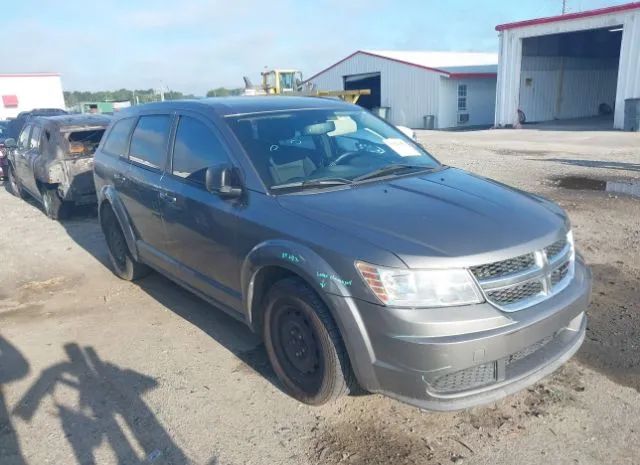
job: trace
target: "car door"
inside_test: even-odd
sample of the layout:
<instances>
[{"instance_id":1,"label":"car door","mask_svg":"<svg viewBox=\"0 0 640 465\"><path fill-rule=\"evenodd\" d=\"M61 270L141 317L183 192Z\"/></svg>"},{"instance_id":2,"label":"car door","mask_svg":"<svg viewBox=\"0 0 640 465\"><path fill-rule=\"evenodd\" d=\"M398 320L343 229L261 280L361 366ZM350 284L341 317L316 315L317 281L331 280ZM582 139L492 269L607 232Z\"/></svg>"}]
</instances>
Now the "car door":
<instances>
[{"instance_id":1,"label":"car door","mask_svg":"<svg viewBox=\"0 0 640 465\"><path fill-rule=\"evenodd\" d=\"M22 185L30 191L36 196L39 197L40 193L37 184L34 172L34 164L39 155L40 144L42 133L42 127L39 123L34 123L31 130L28 143L27 149L24 153L23 160L24 164L24 175L21 179Z\"/></svg>"},{"instance_id":2,"label":"car door","mask_svg":"<svg viewBox=\"0 0 640 465\"><path fill-rule=\"evenodd\" d=\"M160 257L166 238L160 214L159 201L159 194L160 182L166 161L169 137L173 118L172 114L146 114L139 117L131 136L128 155L129 169L124 173L114 173L114 184L118 184L117 189L126 209L135 232L137 233L138 249L145 259L158 264L164 263Z\"/></svg>"},{"instance_id":3,"label":"car door","mask_svg":"<svg viewBox=\"0 0 640 465\"><path fill-rule=\"evenodd\" d=\"M20 133L17 141L17 145L12 154L14 170L16 176L22 185L24 185L24 180L27 171L26 152L28 151L29 139L32 127L32 124L26 124Z\"/></svg>"},{"instance_id":4,"label":"car door","mask_svg":"<svg viewBox=\"0 0 640 465\"><path fill-rule=\"evenodd\" d=\"M241 291L234 288L239 273L240 263L234 252L238 205L209 192L205 189L205 175L207 167L230 162L230 156L217 130L211 122L197 114L182 112L178 118L172 149L171 163L163 180L160 196L161 209L167 234L167 253L180 264L181 279L219 301L233 308L240 308Z\"/></svg>"}]
</instances>

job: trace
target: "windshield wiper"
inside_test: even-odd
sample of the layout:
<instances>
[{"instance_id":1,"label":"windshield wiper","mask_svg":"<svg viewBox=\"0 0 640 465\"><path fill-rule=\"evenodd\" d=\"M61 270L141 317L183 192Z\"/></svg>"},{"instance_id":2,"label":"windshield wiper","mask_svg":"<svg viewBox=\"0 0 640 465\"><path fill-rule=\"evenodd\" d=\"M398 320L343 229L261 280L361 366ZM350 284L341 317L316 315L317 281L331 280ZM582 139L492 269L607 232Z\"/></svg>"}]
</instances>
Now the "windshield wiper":
<instances>
[{"instance_id":1,"label":"windshield wiper","mask_svg":"<svg viewBox=\"0 0 640 465\"><path fill-rule=\"evenodd\" d=\"M424 165L401 164L391 164L380 168L373 171L354 178L355 183L356 182L376 178L398 173L409 170L417 169L418 170L432 170L436 169L435 167L423 166Z\"/></svg>"},{"instance_id":2,"label":"windshield wiper","mask_svg":"<svg viewBox=\"0 0 640 465\"><path fill-rule=\"evenodd\" d=\"M320 178L318 179L313 179L282 184L271 186L271 190L301 189L309 188L326 187L334 186L347 185L352 183L352 181L345 178Z\"/></svg>"}]
</instances>

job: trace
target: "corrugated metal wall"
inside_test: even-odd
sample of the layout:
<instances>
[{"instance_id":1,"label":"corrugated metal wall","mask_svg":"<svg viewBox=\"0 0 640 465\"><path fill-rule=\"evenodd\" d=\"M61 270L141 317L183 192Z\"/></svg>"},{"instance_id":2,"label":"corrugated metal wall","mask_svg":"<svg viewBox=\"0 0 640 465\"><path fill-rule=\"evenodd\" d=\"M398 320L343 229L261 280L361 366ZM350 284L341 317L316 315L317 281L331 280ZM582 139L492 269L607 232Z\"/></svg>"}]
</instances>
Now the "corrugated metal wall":
<instances>
[{"instance_id":1,"label":"corrugated metal wall","mask_svg":"<svg viewBox=\"0 0 640 465\"><path fill-rule=\"evenodd\" d=\"M615 103L618 68L618 60L565 57L523 56L520 82L519 107L525 114L528 122L593 116L598 114L599 103L606 103L613 108Z\"/></svg>"},{"instance_id":2,"label":"corrugated metal wall","mask_svg":"<svg viewBox=\"0 0 640 465\"><path fill-rule=\"evenodd\" d=\"M381 72L381 105L390 107L390 123L416 128L423 128L423 116L431 114L436 116L436 126L440 127L438 122L439 98L441 74L412 66L358 53L310 80L321 90L343 90L343 76L356 74L377 72Z\"/></svg>"},{"instance_id":3,"label":"corrugated metal wall","mask_svg":"<svg viewBox=\"0 0 640 465\"><path fill-rule=\"evenodd\" d=\"M492 125L494 120L496 95L496 78L451 79L443 77L440 95L440 103L439 128L449 128L469 126L479 126ZM461 83L467 85L467 109L464 111L458 111L458 87ZM469 113L469 119L468 123L461 125L458 124L458 113Z\"/></svg>"},{"instance_id":4,"label":"corrugated metal wall","mask_svg":"<svg viewBox=\"0 0 640 465\"><path fill-rule=\"evenodd\" d=\"M623 125L625 99L640 97L640 10L630 10L604 15L536 25L502 31L500 37L497 98L495 119L496 125L508 125L517 123L517 112L520 102L520 87L522 80L522 39L544 35L623 25L623 31L617 82L614 127L621 129ZM588 78L575 84L583 88L593 84Z\"/></svg>"}]
</instances>

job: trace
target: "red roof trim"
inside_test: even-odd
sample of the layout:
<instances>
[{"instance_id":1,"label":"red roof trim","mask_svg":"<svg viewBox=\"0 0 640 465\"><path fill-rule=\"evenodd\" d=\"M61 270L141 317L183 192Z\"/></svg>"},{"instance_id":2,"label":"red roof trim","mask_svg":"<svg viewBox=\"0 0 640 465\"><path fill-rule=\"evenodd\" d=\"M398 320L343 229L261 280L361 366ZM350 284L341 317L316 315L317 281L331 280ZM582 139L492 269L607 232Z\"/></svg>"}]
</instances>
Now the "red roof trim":
<instances>
[{"instance_id":1,"label":"red roof trim","mask_svg":"<svg viewBox=\"0 0 640 465\"><path fill-rule=\"evenodd\" d=\"M497 72L495 73L451 73L449 74L449 78L454 79L461 79L468 78L466 79L477 78L496 78L497 76Z\"/></svg>"},{"instance_id":2,"label":"red roof trim","mask_svg":"<svg viewBox=\"0 0 640 465\"><path fill-rule=\"evenodd\" d=\"M555 22L565 21L570 20L603 15L620 12L632 10L640 8L640 1L631 3L598 9L574 13L528 20L498 25L495 27L496 31L501 31L505 30Z\"/></svg>"},{"instance_id":3,"label":"red roof trim","mask_svg":"<svg viewBox=\"0 0 640 465\"><path fill-rule=\"evenodd\" d=\"M0 74L0 77L45 77L60 76L60 73L50 73L44 72L42 73L30 73L8 74Z\"/></svg>"},{"instance_id":4,"label":"red roof trim","mask_svg":"<svg viewBox=\"0 0 640 465\"><path fill-rule=\"evenodd\" d=\"M423 69L443 74L449 76L452 74L448 72L440 69L425 66L405 61L380 55L366 51L358 50L341 60L326 68L310 77L305 81L309 81L337 66L347 60L358 54L362 54L388 60Z\"/></svg>"}]
</instances>

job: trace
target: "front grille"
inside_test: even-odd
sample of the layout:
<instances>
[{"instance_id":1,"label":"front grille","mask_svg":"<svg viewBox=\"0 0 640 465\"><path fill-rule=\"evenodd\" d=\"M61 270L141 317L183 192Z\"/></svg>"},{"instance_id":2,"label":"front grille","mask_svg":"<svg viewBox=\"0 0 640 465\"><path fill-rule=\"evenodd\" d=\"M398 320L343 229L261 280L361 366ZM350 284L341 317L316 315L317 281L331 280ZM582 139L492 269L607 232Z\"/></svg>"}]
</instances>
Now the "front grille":
<instances>
[{"instance_id":1,"label":"front grille","mask_svg":"<svg viewBox=\"0 0 640 465\"><path fill-rule=\"evenodd\" d=\"M445 393L450 393L478 388L492 383L496 381L496 361L472 367L442 376L435 381L431 386L432 392Z\"/></svg>"},{"instance_id":2,"label":"front grille","mask_svg":"<svg viewBox=\"0 0 640 465\"><path fill-rule=\"evenodd\" d=\"M500 305L509 305L534 296L542 292L543 290L543 284L539 281L530 281L518 285L492 291L488 291L487 294L490 300Z\"/></svg>"},{"instance_id":3,"label":"front grille","mask_svg":"<svg viewBox=\"0 0 640 465\"><path fill-rule=\"evenodd\" d=\"M530 346L524 348L519 351L512 354L506 359L507 366L518 361L523 359L531 355L546 345L553 340L554 335L551 335L535 343Z\"/></svg>"},{"instance_id":4,"label":"front grille","mask_svg":"<svg viewBox=\"0 0 640 465\"><path fill-rule=\"evenodd\" d=\"M563 251L567 244L566 238L557 241L545 248L545 251L548 259L551 260L555 258Z\"/></svg>"},{"instance_id":5,"label":"front grille","mask_svg":"<svg viewBox=\"0 0 640 465\"><path fill-rule=\"evenodd\" d=\"M478 281L487 300L507 312L517 311L534 305L560 291L569 283L571 279L564 279L573 275L574 265L574 256L571 243L565 237L539 250L512 258L471 267L470 270Z\"/></svg>"},{"instance_id":6,"label":"front grille","mask_svg":"<svg viewBox=\"0 0 640 465\"><path fill-rule=\"evenodd\" d=\"M529 269L535 265L535 257L533 253L529 253L518 257L487 264L476 266L471 268L472 273L480 280L499 278L520 272Z\"/></svg>"},{"instance_id":7,"label":"front grille","mask_svg":"<svg viewBox=\"0 0 640 465\"><path fill-rule=\"evenodd\" d=\"M551 279L551 286L555 286L566 277L569 271L570 266L570 262L564 262L561 266L557 268L552 272Z\"/></svg>"},{"instance_id":8,"label":"front grille","mask_svg":"<svg viewBox=\"0 0 640 465\"><path fill-rule=\"evenodd\" d=\"M462 392L480 388L498 382L504 381L513 370L517 370L520 362L528 358L553 341L555 334L547 337L535 343L509 355L501 359L489 362L444 375L438 378L433 382L429 384L429 392L436 394L449 394Z\"/></svg>"}]
</instances>

